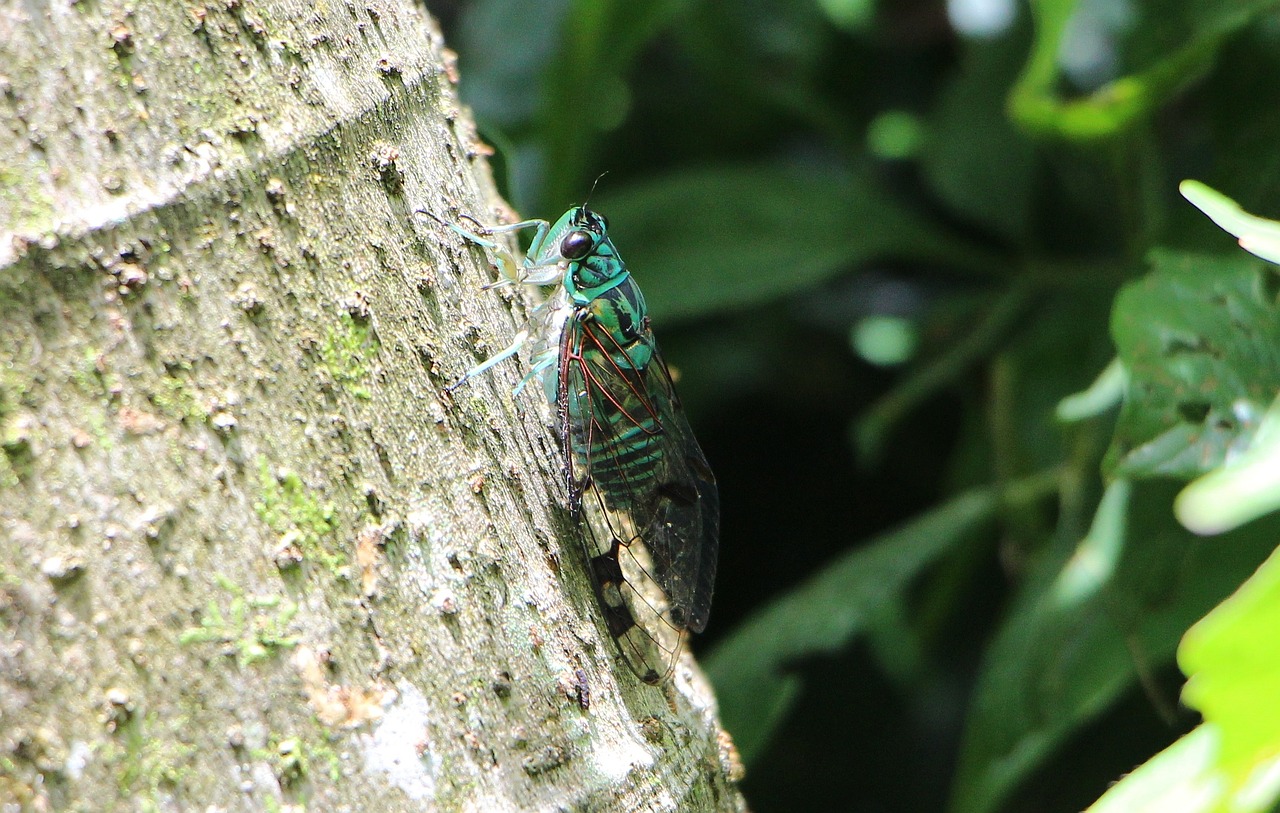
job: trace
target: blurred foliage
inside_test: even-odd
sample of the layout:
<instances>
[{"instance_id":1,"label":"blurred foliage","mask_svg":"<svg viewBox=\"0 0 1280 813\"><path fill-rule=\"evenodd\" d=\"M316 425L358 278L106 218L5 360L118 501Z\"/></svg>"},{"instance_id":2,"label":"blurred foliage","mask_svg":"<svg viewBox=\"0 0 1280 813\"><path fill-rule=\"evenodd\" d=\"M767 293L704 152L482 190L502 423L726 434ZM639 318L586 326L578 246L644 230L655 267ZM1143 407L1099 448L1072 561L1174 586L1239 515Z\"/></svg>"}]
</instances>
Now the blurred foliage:
<instances>
[{"instance_id":1,"label":"blurred foliage","mask_svg":"<svg viewBox=\"0 0 1280 813\"><path fill-rule=\"evenodd\" d=\"M1278 755L1275 561L1242 586L1280 539L1280 313L1280 226L1264 218L1280 212L1280 0L737 0L428 0L460 55L461 89L492 144L508 195L525 216L556 217L607 170L592 198L644 290L697 431L720 477L725 520L713 628L695 645L719 690L724 720L749 763L744 789L756 811L881 809L981 811L1143 810L1264 810L1275 804ZM1175 654L1192 679L1180 708ZM1111 782L1161 752L1100 800Z\"/></svg>"},{"instance_id":2,"label":"blurred foliage","mask_svg":"<svg viewBox=\"0 0 1280 813\"><path fill-rule=\"evenodd\" d=\"M1231 597L1186 633L1178 652L1179 663L1189 677L1183 695L1184 701L1203 712L1205 722L1109 790L1090 810L1094 813L1151 813L1171 811L1232 811L1236 813L1261 813L1275 808L1280 789L1280 736L1280 707L1274 701L1280 685L1280 652L1274 645L1274 631L1280 623L1280 554L1275 554Z\"/></svg>"}]
</instances>

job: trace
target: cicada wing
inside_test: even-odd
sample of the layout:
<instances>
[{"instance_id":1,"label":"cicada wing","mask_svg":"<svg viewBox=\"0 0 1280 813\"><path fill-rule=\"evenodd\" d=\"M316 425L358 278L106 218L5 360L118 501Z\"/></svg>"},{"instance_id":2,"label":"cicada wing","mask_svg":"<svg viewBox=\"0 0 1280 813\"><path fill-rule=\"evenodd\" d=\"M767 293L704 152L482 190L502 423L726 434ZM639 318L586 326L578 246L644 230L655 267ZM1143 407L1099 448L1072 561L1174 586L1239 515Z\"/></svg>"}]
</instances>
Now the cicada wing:
<instances>
[{"instance_id":1,"label":"cicada wing","mask_svg":"<svg viewBox=\"0 0 1280 813\"><path fill-rule=\"evenodd\" d=\"M620 496L645 482L645 473L635 467L634 428L645 421L625 416L628 409L645 409L635 401L632 388L615 376L602 376L583 348L592 346L584 332L588 322L571 321L562 342L558 402L569 474L570 505L583 522L592 582L608 628L627 664L643 682L657 683L671 673L681 648L686 627L672 618L678 615L663 584L655 577L654 559L630 512L630 501Z\"/></svg>"},{"instance_id":2,"label":"cicada wing","mask_svg":"<svg viewBox=\"0 0 1280 813\"><path fill-rule=\"evenodd\" d=\"M716 574L720 527L719 495L715 478L681 406L665 362L655 344L646 373L646 381L659 417L664 443L664 452L655 466L657 487L646 504L639 509L640 535L649 540L655 571L673 601L685 614L682 624L694 632L703 632L708 621Z\"/></svg>"},{"instance_id":3,"label":"cicada wing","mask_svg":"<svg viewBox=\"0 0 1280 813\"><path fill-rule=\"evenodd\" d=\"M671 607L664 592L653 577L652 560L643 540L634 535L628 518L607 508L600 493L593 485L585 488L582 516L591 577L596 596L604 614L607 629L628 666L643 683L658 684L671 674L682 647L686 630L671 619Z\"/></svg>"},{"instance_id":4,"label":"cicada wing","mask_svg":"<svg viewBox=\"0 0 1280 813\"><path fill-rule=\"evenodd\" d=\"M627 347L591 320L579 320L569 326L562 351L561 414L570 469L570 496L580 499L586 487L594 489L601 511L609 517L610 530L636 562L637 578L658 587L666 603L660 616L667 627L700 631L706 626L714 581L719 532L718 494L712 473L682 411L669 374L648 331Z\"/></svg>"}]
</instances>

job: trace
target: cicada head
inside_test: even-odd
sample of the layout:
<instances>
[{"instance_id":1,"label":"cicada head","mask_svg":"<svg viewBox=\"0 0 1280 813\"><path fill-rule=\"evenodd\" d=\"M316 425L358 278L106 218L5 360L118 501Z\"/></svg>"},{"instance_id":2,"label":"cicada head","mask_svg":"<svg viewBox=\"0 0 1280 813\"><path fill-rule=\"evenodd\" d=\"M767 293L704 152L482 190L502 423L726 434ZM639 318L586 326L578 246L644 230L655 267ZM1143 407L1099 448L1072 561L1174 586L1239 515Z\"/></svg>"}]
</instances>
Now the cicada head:
<instances>
[{"instance_id":1,"label":"cicada head","mask_svg":"<svg viewBox=\"0 0 1280 813\"><path fill-rule=\"evenodd\" d=\"M552 228L549 242L568 265L567 270L571 271L571 279L567 280L575 292L588 300L592 298L595 290L616 282L627 271L608 235L608 222L604 216L582 206L569 210Z\"/></svg>"}]
</instances>

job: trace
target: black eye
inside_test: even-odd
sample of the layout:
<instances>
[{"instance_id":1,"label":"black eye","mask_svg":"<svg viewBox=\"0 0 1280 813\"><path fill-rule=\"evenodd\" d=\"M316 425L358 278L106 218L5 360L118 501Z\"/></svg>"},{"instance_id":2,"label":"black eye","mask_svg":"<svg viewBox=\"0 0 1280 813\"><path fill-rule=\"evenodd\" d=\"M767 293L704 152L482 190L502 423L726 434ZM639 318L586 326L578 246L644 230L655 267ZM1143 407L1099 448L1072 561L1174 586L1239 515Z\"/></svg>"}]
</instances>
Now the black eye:
<instances>
[{"instance_id":1,"label":"black eye","mask_svg":"<svg viewBox=\"0 0 1280 813\"><path fill-rule=\"evenodd\" d=\"M571 232L562 239L560 246L560 253L566 260L577 260L583 258L590 252L594 244L592 236L586 231L577 230Z\"/></svg>"}]
</instances>

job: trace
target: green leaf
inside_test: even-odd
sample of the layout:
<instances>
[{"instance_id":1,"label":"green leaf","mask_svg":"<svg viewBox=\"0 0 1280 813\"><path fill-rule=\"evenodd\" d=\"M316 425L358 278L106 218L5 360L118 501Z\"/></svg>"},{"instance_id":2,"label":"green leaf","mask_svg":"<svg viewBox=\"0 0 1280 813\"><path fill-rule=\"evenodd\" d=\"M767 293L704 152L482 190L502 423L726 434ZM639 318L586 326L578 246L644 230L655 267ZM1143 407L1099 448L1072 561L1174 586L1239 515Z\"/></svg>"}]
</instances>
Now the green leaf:
<instances>
[{"instance_id":1,"label":"green leaf","mask_svg":"<svg viewBox=\"0 0 1280 813\"><path fill-rule=\"evenodd\" d=\"M667 176L608 196L598 207L608 215L617 246L641 285L655 318L665 323L763 303L812 286L869 260L888 256L983 266L988 260L930 226L880 190L867 176L795 170L769 165L733 167L709 167Z\"/></svg>"},{"instance_id":2,"label":"green leaf","mask_svg":"<svg viewBox=\"0 0 1280 813\"><path fill-rule=\"evenodd\" d=\"M1183 701L1203 712L1205 723L1117 783L1089 809L1090 813L1256 813L1274 809L1280 798L1280 706L1275 702L1280 693L1280 650L1275 645L1275 631L1280 628L1280 553L1274 553L1242 587L1187 632L1178 651L1179 664L1190 678L1183 691Z\"/></svg>"},{"instance_id":3,"label":"green leaf","mask_svg":"<svg viewBox=\"0 0 1280 813\"><path fill-rule=\"evenodd\" d=\"M1184 180L1178 188L1185 198L1226 231L1238 238L1241 247L1258 257L1274 263L1280 263L1280 223L1247 213L1233 200L1203 184L1192 180Z\"/></svg>"},{"instance_id":4,"label":"green leaf","mask_svg":"<svg viewBox=\"0 0 1280 813\"><path fill-rule=\"evenodd\" d=\"M1276 399L1265 414L1248 449L1242 454L1189 484L1178 496L1174 504L1175 514L1185 527L1199 534L1214 534L1229 530L1280 508L1280 398Z\"/></svg>"},{"instance_id":5,"label":"green leaf","mask_svg":"<svg viewBox=\"0 0 1280 813\"><path fill-rule=\"evenodd\" d=\"M1280 332L1273 272L1254 259L1240 256L1198 255L1161 251L1152 253L1152 273L1122 289L1113 307L1112 330L1121 361L1130 374L1125 399L1105 466L1113 476L1193 478L1220 465L1228 454L1247 448L1262 415L1280 389Z\"/></svg>"},{"instance_id":6,"label":"green leaf","mask_svg":"<svg viewBox=\"0 0 1280 813\"><path fill-rule=\"evenodd\" d=\"M1269 766L1271 775L1266 807L1280 797L1275 774L1276 761L1280 754L1280 680L1280 648L1275 647L1275 635L1280 626L1280 554L1273 554L1247 583L1188 632L1179 650L1179 664L1189 677L1182 700L1203 712L1206 722L1218 728L1220 744L1216 762L1219 770L1228 775L1232 789L1241 790L1251 778L1262 779L1256 771Z\"/></svg>"},{"instance_id":7,"label":"green leaf","mask_svg":"<svg viewBox=\"0 0 1280 813\"><path fill-rule=\"evenodd\" d=\"M1006 97L1026 48L1025 37L1008 35L995 40L967 40L958 75L943 89L937 104L929 117L920 169L937 194L961 217L982 223L1004 237L1018 241L1024 237L1033 208L1030 201L1035 160L1032 144L1011 124L1006 108Z\"/></svg>"},{"instance_id":8,"label":"green leaf","mask_svg":"<svg viewBox=\"0 0 1280 813\"><path fill-rule=\"evenodd\" d=\"M964 536L992 516L999 504L999 494L994 488L967 492L895 531L841 557L812 578L752 615L702 660L717 690L722 720L747 762L760 754L802 688L799 677L788 673L788 663L809 655L839 651L858 633L866 630L872 616L902 598L902 593L922 570L952 548Z\"/></svg>"},{"instance_id":9,"label":"green leaf","mask_svg":"<svg viewBox=\"0 0 1280 813\"><path fill-rule=\"evenodd\" d=\"M1106 792L1097 802L1088 809L1087 813L1206 813L1217 809L1216 802L1222 798L1222 788L1212 769L1214 752L1218 749L1218 740L1211 729L1201 726L1134 770Z\"/></svg>"},{"instance_id":10,"label":"green leaf","mask_svg":"<svg viewBox=\"0 0 1280 813\"><path fill-rule=\"evenodd\" d=\"M1123 693L1136 686L1139 662L1150 670L1170 661L1185 629L1233 589L1270 553L1280 532L1280 521L1261 521L1211 541L1199 539L1177 525L1169 514L1173 483L1141 482L1111 488L1100 506L1093 528L1079 545L1046 558L1028 580L987 654L969 712L951 803L952 813L986 813L993 810L1024 780L1043 765L1072 733L1107 709Z\"/></svg>"}]
</instances>

